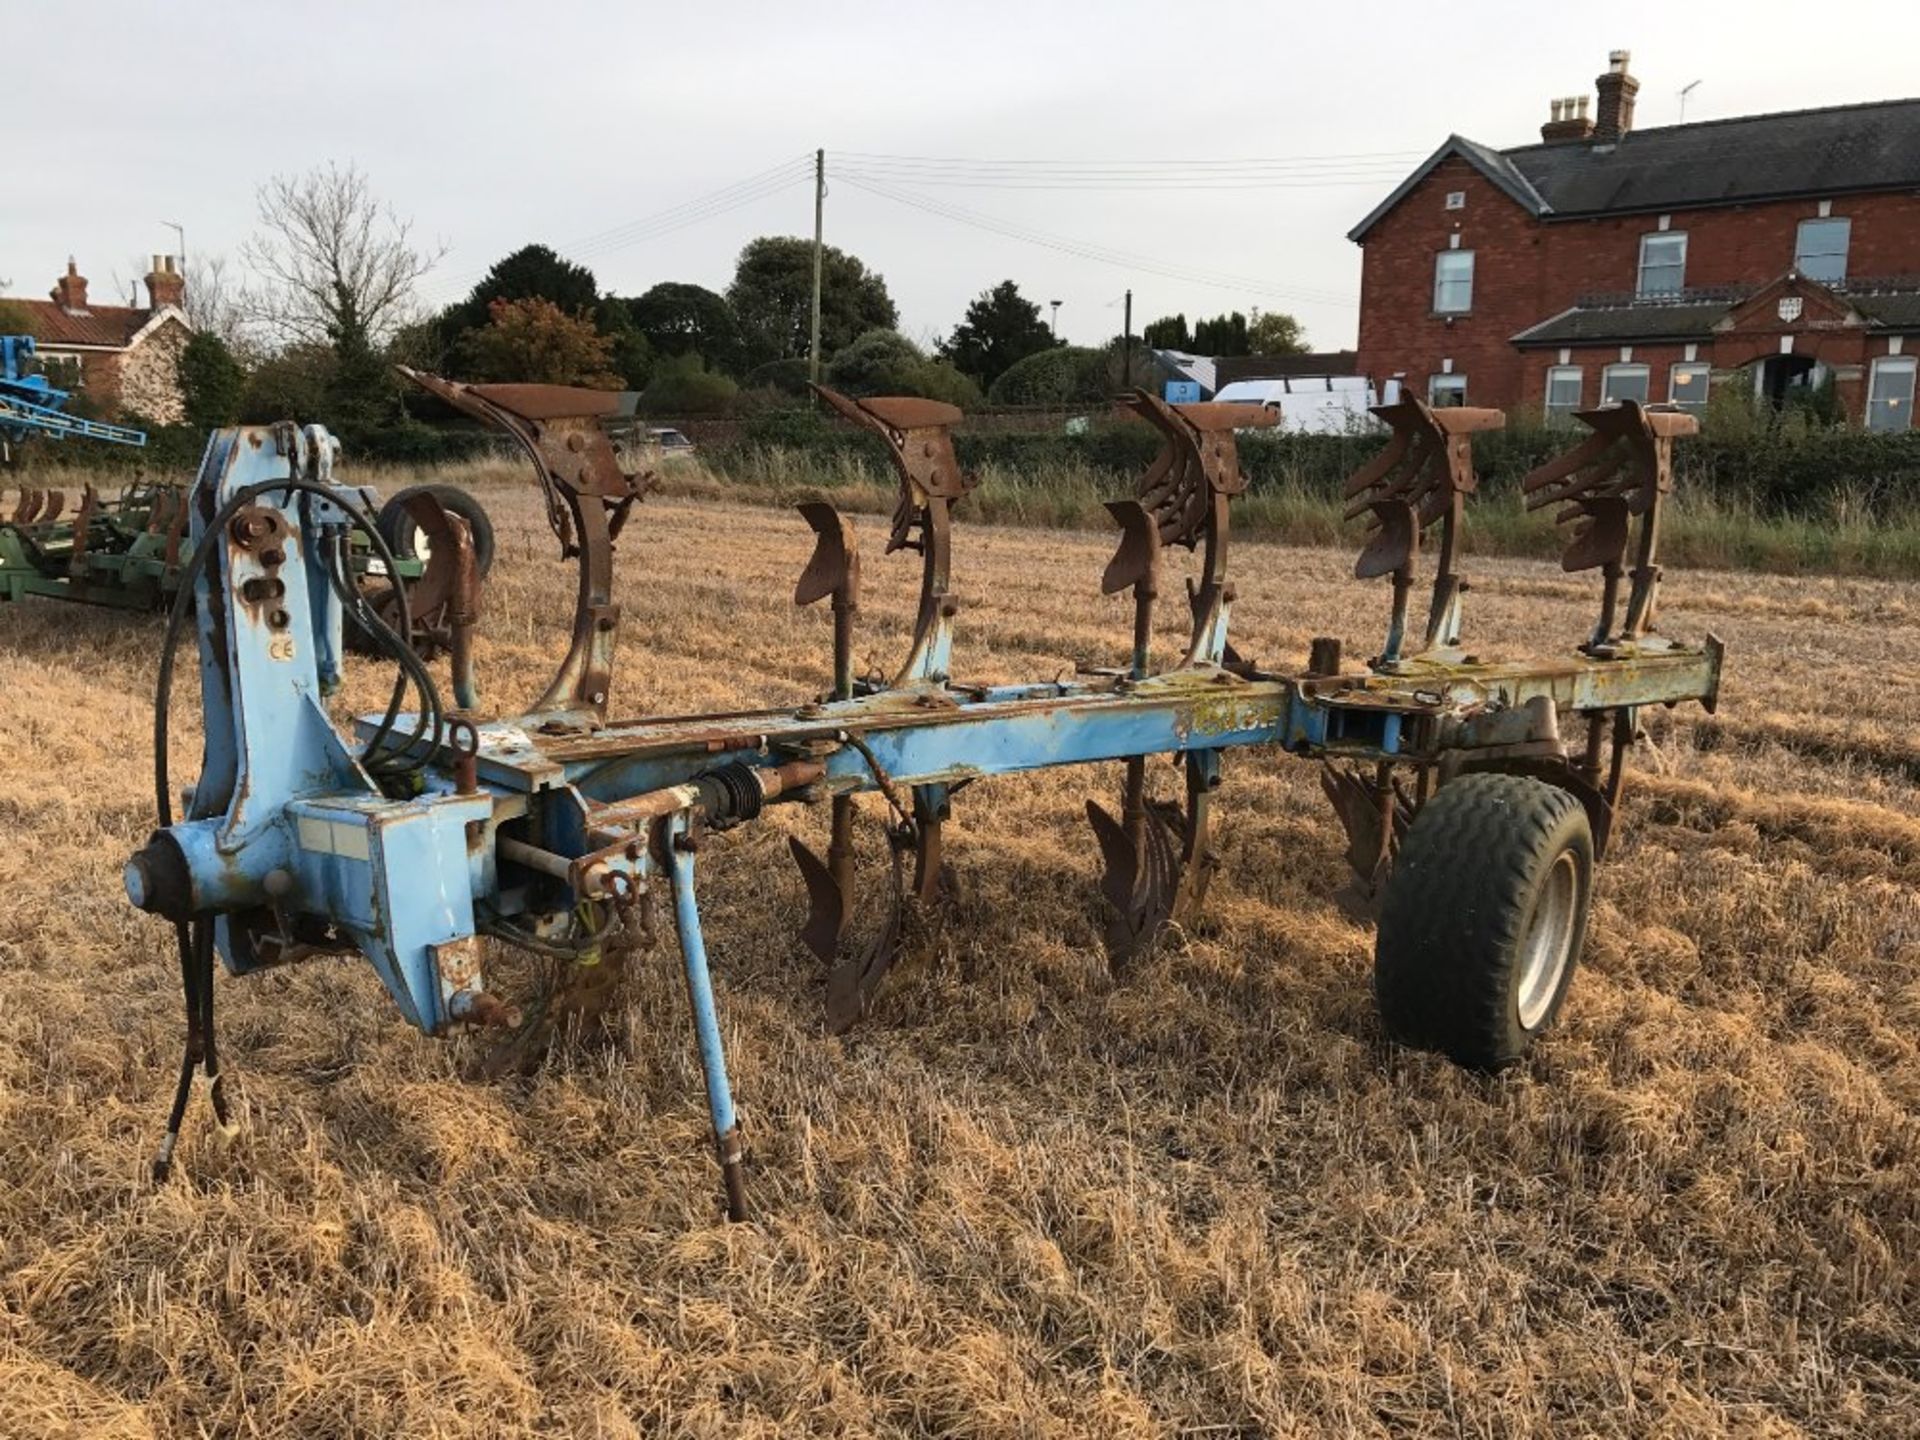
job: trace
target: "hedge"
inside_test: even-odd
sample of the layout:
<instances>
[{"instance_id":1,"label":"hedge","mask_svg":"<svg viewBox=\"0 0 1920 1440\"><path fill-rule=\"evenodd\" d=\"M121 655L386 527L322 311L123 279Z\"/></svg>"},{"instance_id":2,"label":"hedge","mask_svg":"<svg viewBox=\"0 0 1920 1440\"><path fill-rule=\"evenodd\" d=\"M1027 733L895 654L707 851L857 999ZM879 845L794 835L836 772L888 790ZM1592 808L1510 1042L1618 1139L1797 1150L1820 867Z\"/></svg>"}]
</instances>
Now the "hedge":
<instances>
[{"instance_id":1,"label":"hedge","mask_svg":"<svg viewBox=\"0 0 1920 1440\"><path fill-rule=\"evenodd\" d=\"M1773 515L1828 515L1839 499L1880 517L1920 513L1920 432L1883 434L1837 429L1796 435L1701 436L1676 442L1676 485ZM1101 420L1081 434L956 430L956 450L963 467L1038 471L1065 463L1123 476L1138 475L1157 450L1158 434L1143 422ZM1240 459L1254 490L1286 485L1314 494L1336 495L1347 477L1386 444L1384 434L1319 435L1256 433L1239 436ZM887 461L879 439L804 410L782 410L748 421L734 441L703 447L708 468L723 472L745 448L774 448L801 452L827 462L857 455L881 466ZM1496 493L1517 485L1523 474L1576 442L1581 432L1532 426L1482 434L1475 439L1476 465L1484 492Z\"/></svg>"}]
</instances>

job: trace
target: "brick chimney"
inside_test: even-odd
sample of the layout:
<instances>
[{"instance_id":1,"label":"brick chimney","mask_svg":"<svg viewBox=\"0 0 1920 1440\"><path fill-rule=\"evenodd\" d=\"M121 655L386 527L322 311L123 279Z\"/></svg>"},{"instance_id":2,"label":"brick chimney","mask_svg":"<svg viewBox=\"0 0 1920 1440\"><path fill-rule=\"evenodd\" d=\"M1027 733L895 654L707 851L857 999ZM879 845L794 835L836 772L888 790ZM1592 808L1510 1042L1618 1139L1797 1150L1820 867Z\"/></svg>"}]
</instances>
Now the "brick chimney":
<instances>
[{"instance_id":1,"label":"brick chimney","mask_svg":"<svg viewBox=\"0 0 1920 1440\"><path fill-rule=\"evenodd\" d=\"M1623 49L1610 52L1608 70L1597 78L1597 114L1592 137L1596 143L1613 144L1631 131L1635 99L1640 83L1627 72L1631 53Z\"/></svg>"},{"instance_id":2,"label":"brick chimney","mask_svg":"<svg viewBox=\"0 0 1920 1440\"><path fill-rule=\"evenodd\" d=\"M152 269L145 279L151 298L150 309L158 310L166 306L184 307L185 279L176 257L169 255L153 255Z\"/></svg>"},{"instance_id":3,"label":"brick chimney","mask_svg":"<svg viewBox=\"0 0 1920 1440\"><path fill-rule=\"evenodd\" d=\"M75 261L71 256L65 274L59 278L50 293L52 299L64 310L70 313L84 313L87 309L87 280L78 273Z\"/></svg>"},{"instance_id":4,"label":"brick chimney","mask_svg":"<svg viewBox=\"0 0 1920 1440\"><path fill-rule=\"evenodd\" d=\"M1582 96L1552 100L1551 105L1551 120L1541 127L1542 140L1548 144L1584 141L1592 137L1594 126L1588 114L1588 97Z\"/></svg>"}]
</instances>

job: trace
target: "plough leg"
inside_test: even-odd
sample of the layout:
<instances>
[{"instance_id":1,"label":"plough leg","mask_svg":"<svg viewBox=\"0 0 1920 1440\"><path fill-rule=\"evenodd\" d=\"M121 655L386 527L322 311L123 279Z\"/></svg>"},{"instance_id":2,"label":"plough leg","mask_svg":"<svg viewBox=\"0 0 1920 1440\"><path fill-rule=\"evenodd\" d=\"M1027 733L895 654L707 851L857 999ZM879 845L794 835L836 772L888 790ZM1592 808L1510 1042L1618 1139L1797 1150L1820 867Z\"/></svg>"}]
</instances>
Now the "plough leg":
<instances>
[{"instance_id":1,"label":"plough leg","mask_svg":"<svg viewBox=\"0 0 1920 1440\"><path fill-rule=\"evenodd\" d=\"M829 973L827 989L827 1024L831 1033L843 1033L867 1013L872 997L911 938L922 932L946 881L946 868L943 861L942 826L948 812L948 787L941 785L914 786L912 815L888 830L892 857L892 880L886 914L871 944L841 962ZM915 856L911 888L906 884L905 857L910 850Z\"/></svg>"},{"instance_id":2,"label":"plough leg","mask_svg":"<svg viewBox=\"0 0 1920 1440\"><path fill-rule=\"evenodd\" d=\"M1170 917L1173 923L1186 927L1197 921L1219 859L1211 844L1210 805L1212 792L1219 787L1221 776L1219 754L1214 751L1189 751L1186 758L1187 805L1182 829L1179 880Z\"/></svg>"},{"instance_id":3,"label":"plough leg","mask_svg":"<svg viewBox=\"0 0 1920 1440\"><path fill-rule=\"evenodd\" d=\"M831 964L839 950L851 914L853 894L852 863L852 825L855 804L851 795L838 795L832 801L831 837L825 861L796 837L789 837L789 850L802 875L809 898L809 915L801 931L801 939L822 963Z\"/></svg>"},{"instance_id":4,"label":"plough leg","mask_svg":"<svg viewBox=\"0 0 1920 1440\"><path fill-rule=\"evenodd\" d=\"M718 1159L722 1173L728 1219L736 1223L747 1219L742 1142L732 1097L694 886L695 843L688 829L688 817L684 811L669 820L667 836L676 922Z\"/></svg>"},{"instance_id":5,"label":"plough leg","mask_svg":"<svg viewBox=\"0 0 1920 1440\"><path fill-rule=\"evenodd\" d=\"M1118 820L1095 801L1087 801L1087 814L1106 863L1101 892L1113 909L1104 934L1111 968L1117 973L1154 944L1170 924L1192 925L1199 916L1218 859L1210 844L1209 797L1220 781L1217 752L1191 752L1186 758L1187 796L1184 810L1170 803L1147 800L1145 793L1145 756L1129 759L1121 815Z\"/></svg>"}]
</instances>

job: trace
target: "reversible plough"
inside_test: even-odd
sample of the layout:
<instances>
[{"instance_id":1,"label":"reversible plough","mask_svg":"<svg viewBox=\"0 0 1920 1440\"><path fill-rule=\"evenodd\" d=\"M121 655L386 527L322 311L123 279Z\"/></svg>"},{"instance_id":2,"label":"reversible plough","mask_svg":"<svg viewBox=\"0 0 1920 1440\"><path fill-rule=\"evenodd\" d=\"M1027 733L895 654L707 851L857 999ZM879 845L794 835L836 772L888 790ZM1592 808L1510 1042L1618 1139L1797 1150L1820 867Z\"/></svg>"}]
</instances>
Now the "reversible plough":
<instances>
[{"instance_id":1,"label":"reversible plough","mask_svg":"<svg viewBox=\"0 0 1920 1440\"><path fill-rule=\"evenodd\" d=\"M236 974L329 951L364 953L408 1020L429 1034L475 1024L499 1032L494 1064L520 1064L606 1007L621 964L662 897L674 917L730 1217L744 1216L743 1158L694 879L706 838L787 803L828 811L826 855L792 843L810 905L800 939L824 963L827 1023L839 1030L867 1013L896 958L940 919L945 825L962 788L993 775L1106 760L1125 767L1117 811L1087 806L1102 855L1111 963L1141 963L1159 938L1196 923L1215 868L1210 812L1230 749L1313 759L1346 830L1355 902L1379 915L1375 991L1390 1035L1486 1068L1514 1061L1555 1015L1582 947L1593 863L1607 848L1642 707L1716 699L1722 648L1665 639L1654 631L1659 511L1671 483L1670 444L1694 422L1629 404L1582 415L1593 437L1525 481L1529 505L1554 507L1573 533L1563 564L1601 572L1601 611L1584 644L1560 659L1495 662L1463 647L1462 521L1473 482L1471 435L1501 424L1499 412L1387 406L1392 443L1351 481L1352 513L1372 526L1357 574L1392 579L1392 618L1376 658L1347 664L1335 639L1316 640L1303 670L1265 670L1230 646L1229 505L1244 488L1235 432L1273 422L1259 407L1130 400L1162 442L1134 497L1110 503L1121 540L1101 587L1132 599L1132 645L1114 668L1029 684L975 685L953 676L952 513L975 483L957 464L950 433L961 412L930 400L822 398L885 443L901 486L886 548L920 555L920 600L906 660L890 677L854 674L861 575L854 527L825 502L801 507L817 538L795 599L833 608L832 681L818 701L798 708L612 720L614 541L652 477L624 472L600 424L615 397L546 386L473 386L414 376L454 406L509 434L532 460L555 534L580 567L571 639L553 682L528 714L481 721L465 671L449 712L423 667L401 665L419 706L362 720L349 744L320 704L352 597L335 564L343 534L376 529L359 498L329 483L330 440L318 428L224 431L211 442L189 505L206 737L200 773L175 821L164 744L170 657L189 610L177 606L161 680L156 787L160 829L126 867L129 897L176 924L190 1019L180 1087L159 1166L164 1173L196 1072L226 1123L213 1040L213 956ZM854 934L854 830L862 794L880 796L892 860L881 920ZM516 1006L487 988L482 937L533 952L559 979L536 1003ZM1154 623L1173 545L1199 550L1183 647L1156 656ZM1179 757L1185 796L1172 804L1148 795L1147 759ZM1425 627L1410 629L1409 610L1427 537L1438 540Z\"/></svg>"}]
</instances>

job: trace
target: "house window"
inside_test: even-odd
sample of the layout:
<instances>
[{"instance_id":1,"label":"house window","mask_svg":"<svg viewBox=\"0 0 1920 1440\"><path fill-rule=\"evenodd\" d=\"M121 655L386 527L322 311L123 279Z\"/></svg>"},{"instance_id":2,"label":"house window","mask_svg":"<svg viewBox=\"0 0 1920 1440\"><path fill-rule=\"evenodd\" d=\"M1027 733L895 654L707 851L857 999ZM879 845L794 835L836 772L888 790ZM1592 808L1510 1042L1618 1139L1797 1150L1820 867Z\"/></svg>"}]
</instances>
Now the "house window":
<instances>
[{"instance_id":1,"label":"house window","mask_svg":"<svg viewBox=\"0 0 1920 1440\"><path fill-rule=\"evenodd\" d=\"M54 387L70 391L83 389L85 385L83 360L79 354L50 353L43 350L36 353L39 371Z\"/></svg>"},{"instance_id":2,"label":"house window","mask_svg":"<svg viewBox=\"0 0 1920 1440\"><path fill-rule=\"evenodd\" d=\"M1470 250L1448 250L1436 255L1433 305L1435 312L1443 314L1465 313L1471 310L1474 269L1474 252Z\"/></svg>"},{"instance_id":3,"label":"house window","mask_svg":"<svg viewBox=\"0 0 1920 1440\"><path fill-rule=\"evenodd\" d=\"M1850 237L1850 219L1842 217L1802 220L1797 228L1794 268L1807 278L1826 284L1836 284L1845 281Z\"/></svg>"},{"instance_id":4,"label":"house window","mask_svg":"<svg viewBox=\"0 0 1920 1440\"><path fill-rule=\"evenodd\" d=\"M1462 373L1436 374L1430 377L1428 399L1430 405L1437 408L1465 406L1466 400L1466 377Z\"/></svg>"},{"instance_id":5,"label":"house window","mask_svg":"<svg viewBox=\"0 0 1920 1440\"><path fill-rule=\"evenodd\" d=\"M1676 294L1683 290L1687 240L1686 232L1667 231L1644 235L1641 239L1637 291L1640 296Z\"/></svg>"},{"instance_id":6,"label":"house window","mask_svg":"<svg viewBox=\"0 0 1920 1440\"><path fill-rule=\"evenodd\" d=\"M1613 364L1603 368L1601 400L1602 406L1613 405L1629 400L1645 404L1648 398L1650 370L1646 364Z\"/></svg>"},{"instance_id":7,"label":"house window","mask_svg":"<svg viewBox=\"0 0 1920 1440\"><path fill-rule=\"evenodd\" d=\"M1583 370L1577 366L1564 365L1551 367L1547 372L1545 392L1545 413L1548 422L1565 422L1581 407L1583 396Z\"/></svg>"},{"instance_id":8,"label":"house window","mask_svg":"<svg viewBox=\"0 0 1920 1440\"><path fill-rule=\"evenodd\" d=\"M1675 363L1670 370L1670 403L1684 410L1695 411L1703 409L1707 400L1710 381L1710 366L1704 362Z\"/></svg>"},{"instance_id":9,"label":"house window","mask_svg":"<svg viewBox=\"0 0 1920 1440\"><path fill-rule=\"evenodd\" d=\"M1869 430L1883 432L1904 432L1911 428L1915 388L1916 358L1911 356L1889 356L1876 359L1872 366L1867 421Z\"/></svg>"}]
</instances>

